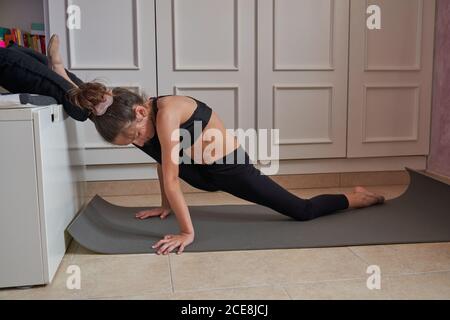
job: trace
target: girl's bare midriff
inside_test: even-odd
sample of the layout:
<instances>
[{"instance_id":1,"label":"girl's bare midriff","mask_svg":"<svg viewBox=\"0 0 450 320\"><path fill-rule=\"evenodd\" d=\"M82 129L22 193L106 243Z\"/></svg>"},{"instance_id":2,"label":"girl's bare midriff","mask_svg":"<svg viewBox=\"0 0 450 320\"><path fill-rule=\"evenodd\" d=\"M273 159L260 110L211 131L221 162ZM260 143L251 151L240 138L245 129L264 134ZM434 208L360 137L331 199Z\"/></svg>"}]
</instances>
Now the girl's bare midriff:
<instances>
[{"instance_id":1,"label":"girl's bare midriff","mask_svg":"<svg viewBox=\"0 0 450 320\"><path fill-rule=\"evenodd\" d=\"M213 110L209 121L199 137L192 146L184 150L185 154L190 156L196 163L203 164L210 163L219 159L232 152L240 146L237 138L231 132L227 132L222 121L214 110ZM187 96L172 96L171 99L177 99L173 102L178 104L182 113L181 118L180 125L186 122L192 115L197 107L197 102ZM220 131L219 137L220 141L215 142L209 139L216 139L218 132L214 132L214 135L207 133L209 129L214 129ZM199 152L198 150L201 150L200 157L196 156ZM207 152L204 151L208 148Z\"/></svg>"}]
</instances>

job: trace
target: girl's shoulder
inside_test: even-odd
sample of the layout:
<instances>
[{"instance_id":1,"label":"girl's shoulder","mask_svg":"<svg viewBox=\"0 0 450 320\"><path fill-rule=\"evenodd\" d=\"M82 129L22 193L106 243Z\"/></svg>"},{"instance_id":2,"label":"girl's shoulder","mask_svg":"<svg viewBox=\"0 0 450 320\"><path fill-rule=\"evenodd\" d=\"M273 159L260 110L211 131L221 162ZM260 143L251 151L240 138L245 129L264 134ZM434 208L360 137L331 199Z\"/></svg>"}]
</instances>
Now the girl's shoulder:
<instances>
[{"instance_id":1,"label":"girl's shoulder","mask_svg":"<svg viewBox=\"0 0 450 320\"><path fill-rule=\"evenodd\" d=\"M156 112L164 110L168 112L186 112L186 111L196 107L196 101L191 98L191 97L179 95L167 95L163 96L155 97L155 101L151 100L152 106L153 104Z\"/></svg>"}]
</instances>

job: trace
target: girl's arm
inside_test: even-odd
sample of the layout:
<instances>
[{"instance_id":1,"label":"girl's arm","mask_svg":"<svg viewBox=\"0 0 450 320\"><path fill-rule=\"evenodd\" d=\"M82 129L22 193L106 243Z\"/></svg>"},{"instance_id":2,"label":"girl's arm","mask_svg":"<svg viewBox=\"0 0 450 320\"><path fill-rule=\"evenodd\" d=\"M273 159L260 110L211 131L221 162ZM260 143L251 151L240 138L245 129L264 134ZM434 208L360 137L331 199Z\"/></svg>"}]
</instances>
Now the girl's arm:
<instances>
[{"instance_id":1,"label":"girl's arm","mask_svg":"<svg viewBox=\"0 0 450 320\"><path fill-rule=\"evenodd\" d=\"M156 129L161 145L161 161L163 181L163 187L168 201L176 216L181 231L179 235L167 235L152 247L158 248L157 253L167 254L179 246L178 254L182 252L185 246L193 242L194 238L194 229L186 202L182 193L178 176L179 172L179 130L180 116L175 104L170 105L160 100L161 104L157 116L156 122L159 124Z\"/></svg>"},{"instance_id":2,"label":"girl's arm","mask_svg":"<svg viewBox=\"0 0 450 320\"><path fill-rule=\"evenodd\" d=\"M163 176L161 164L158 163L157 166L157 170L159 181L161 192L161 207L169 209L171 209L170 204L165 193L164 186L164 178Z\"/></svg>"},{"instance_id":3,"label":"girl's arm","mask_svg":"<svg viewBox=\"0 0 450 320\"><path fill-rule=\"evenodd\" d=\"M143 210L136 213L136 218L142 219L146 219L152 217L158 216L162 219L166 218L171 212L172 210L169 203L164 190L164 183L161 165L157 162L157 169L159 181L161 192L161 204L160 208L155 208L147 210Z\"/></svg>"}]
</instances>

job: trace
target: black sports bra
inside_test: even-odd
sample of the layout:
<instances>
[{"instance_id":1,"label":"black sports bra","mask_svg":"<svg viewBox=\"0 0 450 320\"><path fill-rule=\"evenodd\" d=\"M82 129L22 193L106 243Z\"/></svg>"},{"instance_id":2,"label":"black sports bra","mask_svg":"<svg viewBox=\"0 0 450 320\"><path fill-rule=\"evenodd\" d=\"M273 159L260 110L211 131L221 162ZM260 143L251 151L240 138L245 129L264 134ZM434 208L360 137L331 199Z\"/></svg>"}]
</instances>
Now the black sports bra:
<instances>
[{"instance_id":1,"label":"black sports bra","mask_svg":"<svg viewBox=\"0 0 450 320\"><path fill-rule=\"evenodd\" d=\"M211 117L212 113L212 109L208 105L203 102L196 99L190 96L186 96L196 101L197 105L196 109L191 116L187 121L180 125L180 128L188 130L191 138L190 146L192 146L201 134L204 129L208 123ZM153 122L155 128L155 132L154 136L150 139L141 147L137 145L133 144L133 145L149 155L153 158L158 162L161 163L161 147L159 139L157 135L155 122ZM163 96L151 97L152 101L152 108L154 111L154 116L151 120L156 119L156 115L158 110L157 105L157 100L162 97L168 96L170 95L161 95ZM202 127L201 131L195 132L194 127L196 122L201 121ZM180 143L183 139L183 136L180 136Z\"/></svg>"}]
</instances>

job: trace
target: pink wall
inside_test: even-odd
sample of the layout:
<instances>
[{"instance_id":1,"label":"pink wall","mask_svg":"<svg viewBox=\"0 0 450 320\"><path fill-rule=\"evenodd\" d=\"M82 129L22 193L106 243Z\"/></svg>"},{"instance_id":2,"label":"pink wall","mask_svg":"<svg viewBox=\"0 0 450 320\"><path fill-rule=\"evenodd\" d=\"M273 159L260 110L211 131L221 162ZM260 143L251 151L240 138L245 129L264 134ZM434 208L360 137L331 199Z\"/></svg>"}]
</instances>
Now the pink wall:
<instances>
[{"instance_id":1,"label":"pink wall","mask_svg":"<svg viewBox=\"0 0 450 320\"><path fill-rule=\"evenodd\" d=\"M431 140L430 151L426 170L442 175L450 177L450 0L437 0L436 32L435 55L434 80L432 115Z\"/></svg>"}]
</instances>

